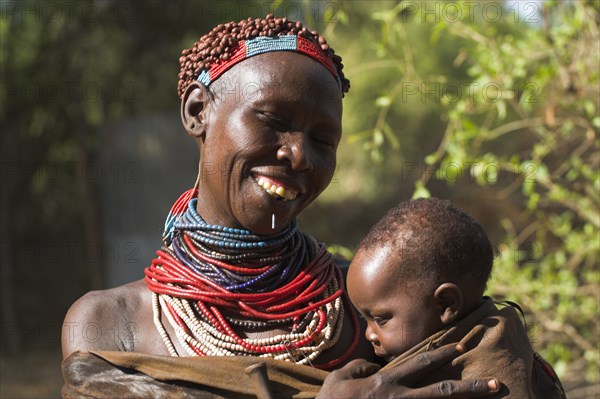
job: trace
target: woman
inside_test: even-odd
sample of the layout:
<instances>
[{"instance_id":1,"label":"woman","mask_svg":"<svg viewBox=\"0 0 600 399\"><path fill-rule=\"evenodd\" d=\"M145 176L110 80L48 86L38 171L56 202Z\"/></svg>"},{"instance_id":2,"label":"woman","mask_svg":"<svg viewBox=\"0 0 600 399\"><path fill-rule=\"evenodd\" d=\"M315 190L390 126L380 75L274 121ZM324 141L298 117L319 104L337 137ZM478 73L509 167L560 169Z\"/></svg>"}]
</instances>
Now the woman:
<instances>
[{"instance_id":1,"label":"woman","mask_svg":"<svg viewBox=\"0 0 600 399\"><path fill-rule=\"evenodd\" d=\"M181 55L178 93L181 99L181 122L198 145L201 161L195 190L187 191L175 204L167 220L163 248L146 272L146 279L105 291L88 293L74 304L66 316L62 340L64 358L77 351L107 350L178 356L251 356L280 360L329 370L338 369L354 359L371 359L372 355L345 294L343 276L324 247L298 229L295 217L329 185L335 169L336 152L341 136L342 97L350 87L343 74L341 61L322 36L303 27L301 23L270 15L266 18L219 25ZM368 377L360 381L362 391L398 394L415 374L425 373L435 364L457 355L454 348L423 357L427 364L412 364L386 379ZM321 395L329 395L328 387L356 392L356 378L370 376L376 369L357 361L331 376ZM419 391L427 397L446 397L449 391L474 395L494 391L482 380L471 383L448 382L440 392L438 386Z\"/></svg>"}]
</instances>

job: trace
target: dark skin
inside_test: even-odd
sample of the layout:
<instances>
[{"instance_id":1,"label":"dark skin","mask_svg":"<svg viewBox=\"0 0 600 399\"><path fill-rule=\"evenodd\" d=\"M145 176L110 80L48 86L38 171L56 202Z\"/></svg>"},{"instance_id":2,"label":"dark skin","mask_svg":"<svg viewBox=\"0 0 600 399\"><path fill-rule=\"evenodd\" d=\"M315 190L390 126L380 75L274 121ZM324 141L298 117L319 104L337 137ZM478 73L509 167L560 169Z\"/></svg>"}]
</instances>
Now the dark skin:
<instances>
[{"instance_id":1,"label":"dark skin","mask_svg":"<svg viewBox=\"0 0 600 399\"><path fill-rule=\"evenodd\" d=\"M182 122L189 135L195 138L199 148L202 168L197 210L208 223L247 229L266 234L280 231L322 192L330 182L335 168L337 146L341 137L342 94L336 81L319 63L307 57L291 53L281 52L260 55L238 64L211 87L212 94L202 84L193 84L186 91L182 100ZM169 355L154 325L152 317L151 293L141 280L115 289L89 293L76 302L68 312L63 333L63 357L77 350L128 350L160 355ZM350 316L346 311L342 335L337 344L319 356L319 362L325 362L339 357L348 350L354 335ZM294 200L284 201L269 194L255 182L260 175L297 194ZM371 350L359 331L361 343L348 360L372 357ZM287 332L283 330L256 332L237 330L238 334L252 338L263 338ZM179 354L186 354L176 338L172 340ZM164 324L171 337L176 337L169 323ZM272 213L277 219L272 230ZM315 103L314 98L326 100Z\"/></svg>"},{"instance_id":2,"label":"dark skin","mask_svg":"<svg viewBox=\"0 0 600 399\"><path fill-rule=\"evenodd\" d=\"M380 246L359 249L350 266L347 278L347 290L351 300L368 324L365 333L366 338L372 345L376 355L389 362L423 340L452 323L463 318L482 303L481 285L471 280L462 280L459 284L449 281L438 284L425 279L411 280L400 272L414 258L404 256L407 252L401 239L402 235L411 235L410 231L401 231L396 234L395 244L385 243Z\"/></svg>"},{"instance_id":3,"label":"dark skin","mask_svg":"<svg viewBox=\"0 0 600 399\"><path fill-rule=\"evenodd\" d=\"M341 136L342 95L336 81L320 63L306 56L288 52L274 52L253 57L238 64L213 83L210 92L200 84L192 84L183 95L181 112L183 126L196 141L200 152L201 166L198 211L207 222L232 227L240 227L264 234L271 234L281 230L322 192L330 182L335 168L336 152ZM143 280L112 289L88 293L73 305L66 316L62 338L63 358L76 351L102 350L133 351L159 355L169 354L153 323L150 291ZM354 333L347 308L342 335L336 345L319 356L319 363L340 357L348 349ZM365 367L352 364L332 376L337 396L355 384L353 377L365 377ZM385 392L389 388L402 395L409 391L397 389L403 382L402 378L382 384L378 378L366 378L362 383L367 392ZM293 200L284 201L267 193L255 180L265 177L295 195ZM372 359L372 352L360 331L361 340L357 349L348 359ZM283 332L278 330L250 334L238 330L239 335L251 337L267 337ZM459 391L481 396L481 388L465 390L462 383L448 382ZM331 383L326 381L323 397L330 397ZM180 355L185 353L176 339L171 339ZM169 336L176 337L169 323L164 323ZM445 397L432 388L428 397ZM446 361L456 354L440 353L441 358ZM416 368L426 373L431 365ZM273 213L276 221L274 230L271 225ZM370 365L366 371L374 371Z\"/></svg>"},{"instance_id":4,"label":"dark skin","mask_svg":"<svg viewBox=\"0 0 600 399\"><path fill-rule=\"evenodd\" d=\"M401 250L391 245L386 245L367 250L359 249L350 266L347 279L347 289L353 303L367 323L366 338L373 346L376 356L383 358L388 362L409 349L427 337L443 328L444 324L454 320L462 304L462 297L456 297L461 292L455 285L443 287L442 296L430 295L427 285L408 287L404 279L400 280L394 277L394 268L402 267Z\"/></svg>"},{"instance_id":5,"label":"dark skin","mask_svg":"<svg viewBox=\"0 0 600 399\"><path fill-rule=\"evenodd\" d=\"M272 234L281 230L327 187L335 171L337 147L341 138L342 95L335 80L319 63L307 57L302 58L293 53L280 52L259 55L234 66L226 75L211 86L212 97L203 85L195 83L186 90L181 118L189 133L197 139L202 165L198 211L207 222L231 227L246 228L262 234ZM289 191L297 193L295 200L283 201L268 194L255 180L261 177L266 178ZM276 221L274 230L271 223L273 213Z\"/></svg>"},{"instance_id":6,"label":"dark skin","mask_svg":"<svg viewBox=\"0 0 600 399\"><path fill-rule=\"evenodd\" d=\"M423 353L397 367L380 371L380 366L361 359L352 361L342 368L332 372L326 379L316 399L338 398L336 399L353 398L399 399L404 398L418 399L447 398L474 398L491 396L499 392L500 383L495 379L478 379L458 381L444 381L420 388L411 388L420 380L439 367L463 353L464 348L456 344L450 344L432 351Z\"/></svg>"}]
</instances>

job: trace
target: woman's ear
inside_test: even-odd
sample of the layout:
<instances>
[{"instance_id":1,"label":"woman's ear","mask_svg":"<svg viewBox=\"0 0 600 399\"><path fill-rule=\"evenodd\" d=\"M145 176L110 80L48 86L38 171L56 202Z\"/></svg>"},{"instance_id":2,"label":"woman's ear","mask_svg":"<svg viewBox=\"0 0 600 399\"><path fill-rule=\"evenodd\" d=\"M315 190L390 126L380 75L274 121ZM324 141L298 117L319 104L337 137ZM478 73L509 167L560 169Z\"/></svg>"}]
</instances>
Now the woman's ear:
<instances>
[{"instance_id":1,"label":"woman's ear","mask_svg":"<svg viewBox=\"0 0 600 399\"><path fill-rule=\"evenodd\" d=\"M189 135L198 139L203 139L206 132L206 121L204 116L205 114L211 98L209 90L202 84L198 82L192 82L184 92L181 103L181 117L182 123L188 134Z\"/></svg>"},{"instance_id":2,"label":"woman's ear","mask_svg":"<svg viewBox=\"0 0 600 399\"><path fill-rule=\"evenodd\" d=\"M443 324L449 324L457 320L460 313L463 308L464 300L462 290L456 285L452 283L444 283L438 287L434 293L434 300L438 305L440 309L440 319Z\"/></svg>"}]
</instances>

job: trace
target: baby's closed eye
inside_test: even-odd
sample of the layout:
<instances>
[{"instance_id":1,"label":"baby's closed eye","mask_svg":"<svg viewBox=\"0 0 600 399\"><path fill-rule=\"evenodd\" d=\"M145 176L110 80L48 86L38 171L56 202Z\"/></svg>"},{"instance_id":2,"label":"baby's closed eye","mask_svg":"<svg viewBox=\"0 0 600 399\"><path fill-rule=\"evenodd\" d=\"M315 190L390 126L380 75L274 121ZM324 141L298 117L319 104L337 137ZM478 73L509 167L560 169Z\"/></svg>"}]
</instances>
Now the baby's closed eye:
<instances>
[{"instance_id":1,"label":"baby's closed eye","mask_svg":"<svg viewBox=\"0 0 600 399\"><path fill-rule=\"evenodd\" d=\"M386 324L389 319L390 318L382 317L373 317L373 322L379 326L382 326Z\"/></svg>"}]
</instances>

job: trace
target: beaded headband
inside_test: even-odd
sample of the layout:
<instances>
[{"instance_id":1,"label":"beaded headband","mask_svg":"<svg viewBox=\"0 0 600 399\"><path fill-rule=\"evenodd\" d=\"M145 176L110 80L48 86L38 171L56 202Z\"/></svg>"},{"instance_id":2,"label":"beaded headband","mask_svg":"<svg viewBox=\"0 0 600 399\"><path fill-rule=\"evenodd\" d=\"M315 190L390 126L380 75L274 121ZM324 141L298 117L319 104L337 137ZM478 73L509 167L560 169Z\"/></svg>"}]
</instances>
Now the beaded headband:
<instances>
[{"instance_id":1,"label":"beaded headband","mask_svg":"<svg viewBox=\"0 0 600 399\"><path fill-rule=\"evenodd\" d=\"M327 68L327 69L337 81L341 88L341 82L332 60L324 54L317 44L303 37L292 35L270 37L262 36L254 38L250 40L241 40L233 47L231 56L226 60L220 60L212 64L209 69L203 69L196 80L207 87L226 71L238 63L250 57L269 52L278 51L288 51L300 53L308 56L314 59Z\"/></svg>"}]
</instances>

